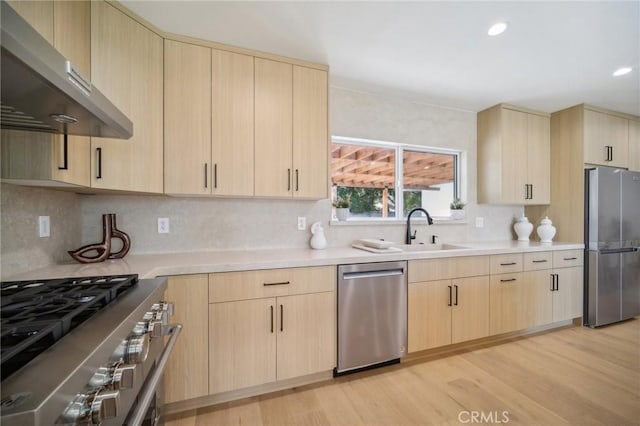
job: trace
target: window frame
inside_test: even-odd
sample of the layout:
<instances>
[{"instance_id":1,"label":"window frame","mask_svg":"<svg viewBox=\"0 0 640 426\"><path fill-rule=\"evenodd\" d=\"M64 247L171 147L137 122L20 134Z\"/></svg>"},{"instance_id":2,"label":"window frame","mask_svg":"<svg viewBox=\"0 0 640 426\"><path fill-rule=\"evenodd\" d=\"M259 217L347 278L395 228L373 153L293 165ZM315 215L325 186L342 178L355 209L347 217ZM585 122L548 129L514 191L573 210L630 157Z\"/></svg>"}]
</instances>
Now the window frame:
<instances>
[{"instance_id":1,"label":"window frame","mask_svg":"<svg viewBox=\"0 0 640 426\"><path fill-rule=\"evenodd\" d=\"M449 155L453 156L454 179L453 186L454 198L462 198L462 161L463 151L454 149L401 143L386 141L331 135L331 147L334 143L348 145L366 146L378 148L391 149L395 150L394 179L395 201L396 205L394 217L380 218L376 217L366 218L358 218L359 221L376 222L384 223L405 221L404 214L404 184L403 180L404 168L403 162L404 158L404 151L421 152L425 153ZM436 216L440 220L453 220L448 216Z\"/></svg>"}]
</instances>

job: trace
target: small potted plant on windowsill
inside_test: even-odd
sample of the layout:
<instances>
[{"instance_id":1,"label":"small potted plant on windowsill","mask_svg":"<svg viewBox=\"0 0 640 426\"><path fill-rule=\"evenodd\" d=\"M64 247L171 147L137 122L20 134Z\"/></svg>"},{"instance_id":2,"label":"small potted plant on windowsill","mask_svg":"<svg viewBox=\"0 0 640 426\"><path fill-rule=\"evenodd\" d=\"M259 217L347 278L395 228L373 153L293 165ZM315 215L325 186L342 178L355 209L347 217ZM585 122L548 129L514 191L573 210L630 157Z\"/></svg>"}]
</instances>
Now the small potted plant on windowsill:
<instances>
[{"instance_id":1,"label":"small potted plant on windowsill","mask_svg":"<svg viewBox=\"0 0 640 426\"><path fill-rule=\"evenodd\" d=\"M349 198L339 198L333 203L333 207L335 207L336 212L336 216L339 221L346 221L349 216L349 212L350 202Z\"/></svg>"},{"instance_id":2,"label":"small potted plant on windowsill","mask_svg":"<svg viewBox=\"0 0 640 426\"><path fill-rule=\"evenodd\" d=\"M461 220L465 218L465 213L464 208L466 204L466 203L462 202L459 198L455 198L450 204L450 216L452 220Z\"/></svg>"}]
</instances>

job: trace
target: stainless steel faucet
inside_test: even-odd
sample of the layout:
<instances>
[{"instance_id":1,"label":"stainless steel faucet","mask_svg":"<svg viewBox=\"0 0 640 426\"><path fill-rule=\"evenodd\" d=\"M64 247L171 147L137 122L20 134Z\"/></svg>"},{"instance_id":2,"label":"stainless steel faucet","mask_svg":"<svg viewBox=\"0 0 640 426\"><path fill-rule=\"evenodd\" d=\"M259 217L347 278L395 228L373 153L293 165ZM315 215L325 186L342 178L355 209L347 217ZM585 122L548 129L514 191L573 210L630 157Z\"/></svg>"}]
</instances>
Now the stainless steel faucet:
<instances>
[{"instance_id":1,"label":"stainless steel faucet","mask_svg":"<svg viewBox=\"0 0 640 426\"><path fill-rule=\"evenodd\" d=\"M409 212L407 219L407 227L405 244L411 244L412 240L416 238L417 230L411 233L411 218L412 214L418 211L423 212L426 216L428 225L432 225L433 221L430 215L425 209L421 208L415 208Z\"/></svg>"}]
</instances>

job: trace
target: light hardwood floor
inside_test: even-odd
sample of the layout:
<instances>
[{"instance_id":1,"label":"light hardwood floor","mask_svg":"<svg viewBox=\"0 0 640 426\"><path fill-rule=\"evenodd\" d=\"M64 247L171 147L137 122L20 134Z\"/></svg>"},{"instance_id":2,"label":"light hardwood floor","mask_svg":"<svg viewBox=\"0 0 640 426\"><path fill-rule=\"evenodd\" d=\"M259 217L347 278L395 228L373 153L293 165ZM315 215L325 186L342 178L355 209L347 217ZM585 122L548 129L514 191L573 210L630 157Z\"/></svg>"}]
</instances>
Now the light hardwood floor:
<instances>
[{"instance_id":1,"label":"light hardwood floor","mask_svg":"<svg viewBox=\"0 0 640 426\"><path fill-rule=\"evenodd\" d=\"M626 322L593 330L580 327L569 327L526 337L514 338L503 344L487 345L472 351L464 350L445 356L437 355L399 365L343 377L323 383L200 409L172 416L168 419L167 426L242 425L438 425L471 424L472 412L485 424L507 423L516 425L640 425L640 317Z\"/></svg>"}]
</instances>

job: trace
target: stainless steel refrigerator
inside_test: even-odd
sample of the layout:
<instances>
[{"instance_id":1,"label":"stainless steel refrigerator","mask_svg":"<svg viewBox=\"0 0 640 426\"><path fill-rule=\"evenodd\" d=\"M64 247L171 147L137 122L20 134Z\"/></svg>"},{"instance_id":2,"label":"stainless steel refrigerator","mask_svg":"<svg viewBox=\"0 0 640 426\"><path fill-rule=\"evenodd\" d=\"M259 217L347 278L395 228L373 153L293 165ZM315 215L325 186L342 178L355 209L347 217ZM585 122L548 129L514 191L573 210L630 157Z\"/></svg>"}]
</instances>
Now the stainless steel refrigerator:
<instances>
[{"instance_id":1,"label":"stainless steel refrigerator","mask_svg":"<svg viewBox=\"0 0 640 426\"><path fill-rule=\"evenodd\" d=\"M586 170L586 209L585 240L587 244L587 268L585 275L585 324L594 327L612 323L640 315L640 173L606 167Z\"/></svg>"}]
</instances>

